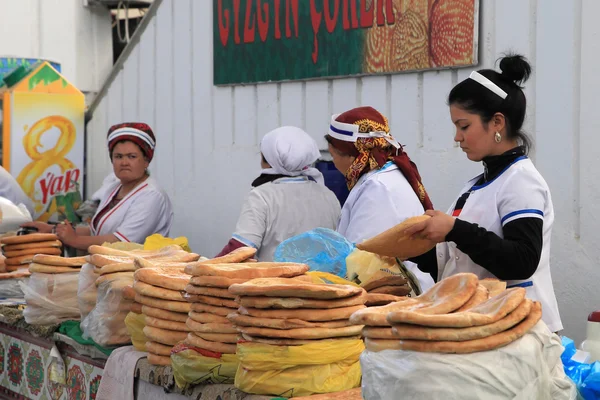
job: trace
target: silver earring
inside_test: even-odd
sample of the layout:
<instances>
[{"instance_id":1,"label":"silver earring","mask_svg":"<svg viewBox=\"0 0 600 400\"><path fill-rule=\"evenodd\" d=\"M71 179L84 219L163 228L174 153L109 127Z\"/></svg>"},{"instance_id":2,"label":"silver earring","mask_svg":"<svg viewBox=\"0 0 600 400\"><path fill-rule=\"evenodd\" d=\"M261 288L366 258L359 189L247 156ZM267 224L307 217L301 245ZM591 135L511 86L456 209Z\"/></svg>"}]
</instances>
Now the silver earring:
<instances>
[{"instance_id":1,"label":"silver earring","mask_svg":"<svg viewBox=\"0 0 600 400\"><path fill-rule=\"evenodd\" d=\"M496 143L500 143L502 141L502 137L500 133L498 132L496 132L494 136L494 138L496 142Z\"/></svg>"}]
</instances>

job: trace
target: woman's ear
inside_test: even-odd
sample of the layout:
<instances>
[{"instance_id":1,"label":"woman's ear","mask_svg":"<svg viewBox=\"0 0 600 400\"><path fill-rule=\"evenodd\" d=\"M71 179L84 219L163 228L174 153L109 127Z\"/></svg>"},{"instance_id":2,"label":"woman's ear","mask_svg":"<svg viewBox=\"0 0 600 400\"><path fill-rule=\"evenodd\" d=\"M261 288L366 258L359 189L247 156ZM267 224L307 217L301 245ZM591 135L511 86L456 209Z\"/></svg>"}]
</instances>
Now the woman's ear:
<instances>
[{"instance_id":1,"label":"woman's ear","mask_svg":"<svg viewBox=\"0 0 600 400\"><path fill-rule=\"evenodd\" d=\"M492 118L493 128L494 126L494 131L498 132L502 132L506 126L506 122L504 114L498 112L497 111Z\"/></svg>"}]
</instances>

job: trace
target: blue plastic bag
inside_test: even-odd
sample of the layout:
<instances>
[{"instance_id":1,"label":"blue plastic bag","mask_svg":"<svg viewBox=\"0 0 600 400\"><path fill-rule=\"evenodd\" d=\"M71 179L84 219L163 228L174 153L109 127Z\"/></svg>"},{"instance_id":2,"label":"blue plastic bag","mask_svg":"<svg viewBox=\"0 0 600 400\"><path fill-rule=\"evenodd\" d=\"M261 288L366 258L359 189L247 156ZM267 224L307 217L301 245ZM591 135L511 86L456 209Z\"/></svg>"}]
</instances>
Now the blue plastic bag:
<instances>
[{"instance_id":1,"label":"blue plastic bag","mask_svg":"<svg viewBox=\"0 0 600 400\"><path fill-rule=\"evenodd\" d=\"M562 343L565 348L561 356L565 373L576 385L580 396L585 400L600 400L600 362L597 361L591 364L581 363L572 359L577 350L573 341L567 337L562 337Z\"/></svg>"},{"instance_id":2,"label":"blue plastic bag","mask_svg":"<svg viewBox=\"0 0 600 400\"><path fill-rule=\"evenodd\" d=\"M274 262L290 262L303 263L309 266L311 271L318 271L327 272L346 279L346 258L355 248L353 244L346 240L343 236L332 230L324 228L318 228L293 237L281 243L275 250L274 257Z\"/></svg>"}]
</instances>

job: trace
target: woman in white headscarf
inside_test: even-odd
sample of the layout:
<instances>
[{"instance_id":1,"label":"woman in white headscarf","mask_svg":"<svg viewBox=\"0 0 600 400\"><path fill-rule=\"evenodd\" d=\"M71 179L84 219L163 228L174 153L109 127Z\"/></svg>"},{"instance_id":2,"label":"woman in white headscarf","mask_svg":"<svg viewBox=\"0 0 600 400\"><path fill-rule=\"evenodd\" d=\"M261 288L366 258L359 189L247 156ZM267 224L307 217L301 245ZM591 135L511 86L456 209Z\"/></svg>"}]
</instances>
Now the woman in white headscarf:
<instances>
[{"instance_id":1,"label":"woman in white headscarf","mask_svg":"<svg viewBox=\"0 0 600 400\"><path fill-rule=\"evenodd\" d=\"M334 193L324 185L323 175L311 165L321 156L317 144L303 129L290 126L284 126L267 133L263 138L260 145L262 159L261 163L262 169L260 176L252 183L253 187L245 201L234 233L231 239L218 256L226 254L242 246L250 246L258 249L257 258L261 261L272 261L276 247L283 241L298 234L320 227L327 228L335 230L340 216L340 204Z\"/></svg>"}]
</instances>

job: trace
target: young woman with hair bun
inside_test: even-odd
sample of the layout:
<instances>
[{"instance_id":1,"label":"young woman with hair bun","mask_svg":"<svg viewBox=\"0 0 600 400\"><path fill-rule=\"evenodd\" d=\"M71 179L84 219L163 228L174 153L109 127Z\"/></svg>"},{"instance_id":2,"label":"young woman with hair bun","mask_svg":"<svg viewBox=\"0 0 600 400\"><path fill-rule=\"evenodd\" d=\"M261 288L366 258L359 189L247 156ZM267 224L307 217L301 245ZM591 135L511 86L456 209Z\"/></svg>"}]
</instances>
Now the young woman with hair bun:
<instances>
[{"instance_id":1,"label":"young woman with hair bun","mask_svg":"<svg viewBox=\"0 0 600 400\"><path fill-rule=\"evenodd\" d=\"M439 211L426 211L433 218L409 228L409 234L439 242L434 250L413 259L424 272L428 272L437 280L462 272L471 272L482 278L497 278L507 282L507 287L525 287L529 298L541 302L544 321L553 332L563 330L550 271L550 244L554 213L549 187L528 156L531 141L522 129L526 111L526 98L521 86L531 74L531 67L525 58L519 55L509 55L499 61L500 72L489 69L476 71L453 88L448 97L451 119L456 128L455 139L470 161L483 162L484 172L467 182L447 214Z\"/></svg>"}]
</instances>

